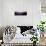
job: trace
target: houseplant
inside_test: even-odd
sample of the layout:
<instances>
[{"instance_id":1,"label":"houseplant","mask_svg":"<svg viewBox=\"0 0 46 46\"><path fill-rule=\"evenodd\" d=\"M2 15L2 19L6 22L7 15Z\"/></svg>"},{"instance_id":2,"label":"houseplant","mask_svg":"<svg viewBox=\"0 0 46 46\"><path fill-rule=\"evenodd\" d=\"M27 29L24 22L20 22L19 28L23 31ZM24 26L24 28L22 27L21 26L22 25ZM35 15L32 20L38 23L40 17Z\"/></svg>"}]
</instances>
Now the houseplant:
<instances>
[{"instance_id":1,"label":"houseplant","mask_svg":"<svg viewBox=\"0 0 46 46\"><path fill-rule=\"evenodd\" d=\"M37 36L33 36L31 40L32 42L33 40L33 46L36 46L36 44L38 40Z\"/></svg>"},{"instance_id":2,"label":"houseplant","mask_svg":"<svg viewBox=\"0 0 46 46\"><path fill-rule=\"evenodd\" d=\"M37 29L40 30L41 35L39 36L43 35L41 36L44 37L44 29L45 25L44 27L45 23L44 21L40 21L40 23L41 24L37 25Z\"/></svg>"}]
</instances>

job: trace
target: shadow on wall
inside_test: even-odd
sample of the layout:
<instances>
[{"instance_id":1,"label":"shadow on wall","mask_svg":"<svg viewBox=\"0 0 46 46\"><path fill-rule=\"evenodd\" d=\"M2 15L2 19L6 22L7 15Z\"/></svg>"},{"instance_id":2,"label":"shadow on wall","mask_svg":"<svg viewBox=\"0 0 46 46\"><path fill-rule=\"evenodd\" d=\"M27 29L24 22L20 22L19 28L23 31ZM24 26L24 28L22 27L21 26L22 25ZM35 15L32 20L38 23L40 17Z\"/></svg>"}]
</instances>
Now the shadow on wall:
<instances>
[{"instance_id":1,"label":"shadow on wall","mask_svg":"<svg viewBox=\"0 0 46 46\"><path fill-rule=\"evenodd\" d=\"M34 27L33 26L16 26L21 28L21 34L22 32L26 31ZM5 29L7 26L6 27L0 27L0 40L2 40L3 39L3 33L5 31ZM12 26L9 26L12 27ZM14 26L13 26L14 27ZM13 28L14 29L14 28Z\"/></svg>"},{"instance_id":2,"label":"shadow on wall","mask_svg":"<svg viewBox=\"0 0 46 46\"><path fill-rule=\"evenodd\" d=\"M16 26L19 27L21 30L21 34L24 32L33 28L33 26Z\"/></svg>"},{"instance_id":3,"label":"shadow on wall","mask_svg":"<svg viewBox=\"0 0 46 46\"><path fill-rule=\"evenodd\" d=\"M2 27L0 27L0 40L3 40L3 34L5 32L7 27L10 27L11 31L14 33L15 32L15 30L16 29L15 26L10 26L8 25L4 27L2 26ZM9 29L9 28L8 28ZM14 30L14 31L13 30Z\"/></svg>"},{"instance_id":4,"label":"shadow on wall","mask_svg":"<svg viewBox=\"0 0 46 46\"><path fill-rule=\"evenodd\" d=\"M3 33L5 28L4 27L0 27L0 40L3 40Z\"/></svg>"}]
</instances>

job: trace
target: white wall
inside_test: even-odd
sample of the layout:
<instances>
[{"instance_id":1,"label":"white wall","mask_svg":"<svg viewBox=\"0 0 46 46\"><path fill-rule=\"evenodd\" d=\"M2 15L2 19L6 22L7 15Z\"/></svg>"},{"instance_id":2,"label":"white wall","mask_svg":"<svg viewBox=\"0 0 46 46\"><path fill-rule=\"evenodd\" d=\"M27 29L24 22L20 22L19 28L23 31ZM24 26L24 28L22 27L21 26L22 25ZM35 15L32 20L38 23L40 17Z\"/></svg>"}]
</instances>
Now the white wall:
<instances>
[{"instance_id":1,"label":"white wall","mask_svg":"<svg viewBox=\"0 0 46 46\"><path fill-rule=\"evenodd\" d=\"M2 14L2 0L0 0L0 27L2 24L3 17Z\"/></svg>"},{"instance_id":2,"label":"white wall","mask_svg":"<svg viewBox=\"0 0 46 46\"><path fill-rule=\"evenodd\" d=\"M3 23L2 24L3 26L8 25L32 25L36 26L40 19L40 0L3 0ZM27 11L27 16L14 16L14 12L17 11Z\"/></svg>"}]
</instances>

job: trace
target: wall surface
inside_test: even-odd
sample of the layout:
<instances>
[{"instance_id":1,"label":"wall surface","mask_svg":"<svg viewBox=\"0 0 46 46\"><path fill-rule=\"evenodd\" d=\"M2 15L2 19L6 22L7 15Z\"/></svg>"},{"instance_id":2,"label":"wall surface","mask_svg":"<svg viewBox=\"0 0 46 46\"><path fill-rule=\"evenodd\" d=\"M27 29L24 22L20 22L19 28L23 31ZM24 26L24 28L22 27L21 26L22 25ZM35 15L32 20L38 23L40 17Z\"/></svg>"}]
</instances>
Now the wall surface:
<instances>
[{"instance_id":1,"label":"wall surface","mask_svg":"<svg viewBox=\"0 0 46 46\"><path fill-rule=\"evenodd\" d=\"M2 12L2 0L0 0L0 27L2 24L3 17Z\"/></svg>"},{"instance_id":2,"label":"wall surface","mask_svg":"<svg viewBox=\"0 0 46 46\"><path fill-rule=\"evenodd\" d=\"M0 0L0 26L12 25L29 25L27 26L32 25L35 27L36 27L36 26L39 22L41 16L40 15L40 0ZM23 11L27 11L27 16L14 16L14 12L16 11L21 11L19 12ZM1 36L3 31L1 29L0 32L0 37L3 37ZM2 27L0 27L0 28L1 28Z\"/></svg>"},{"instance_id":3,"label":"wall surface","mask_svg":"<svg viewBox=\"0 0 46 46\"><path fill-rule=\"evenodd\" d=\"M2 20L3 18L2 23L3 26L8 25L29 25L27 26L31 25L36 26L38 23L40 19L40 0L3 0L3 9L2 7L3 11L3 15L1 16L3 16ZM15 16L14 13L16 11L21 11L19 12L23 11L27 11L27 16Z\"/></svg>"}]
</instances>

